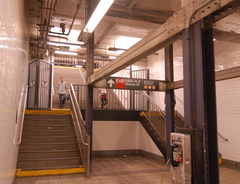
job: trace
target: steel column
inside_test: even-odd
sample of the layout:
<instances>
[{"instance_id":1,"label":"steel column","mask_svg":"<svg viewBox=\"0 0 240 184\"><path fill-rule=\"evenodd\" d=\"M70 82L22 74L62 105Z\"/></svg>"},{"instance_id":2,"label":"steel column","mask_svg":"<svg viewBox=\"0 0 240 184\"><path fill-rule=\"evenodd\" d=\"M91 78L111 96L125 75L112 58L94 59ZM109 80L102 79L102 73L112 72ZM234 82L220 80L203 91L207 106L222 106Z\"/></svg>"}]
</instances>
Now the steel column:
<instances>
[{"instance_id":1,"label":"steel column","mask_svg":"<svg viewBox=\"0 0 240 184\"><path fill-rule=\"evenodd\" d=\"M218 155L218 149L217 126L217 120L216 99L215 76L214 50L213 37L213 32L212 21L211 17L207 17L204 19L203 42L203 47L204 51L203 56L203 68L205 76L204 80L205 94L205 109L206 117L205 132L205 137L206 143L205 141L206 159L206 183L215 183L215 184L219 183L219 178Z\"/></svg>"},{"instance_id":2,"label":"steel column","mask_svg":"<svg viewBox=\"0 0 240 184\"><path fill-rule=\"evenodd\" d=\"M205 157L202 162L198 162L193 165L193 170L197 170L197 172L193 171L193 173L198 173L198 176L193 176L193 183L219 183L218 163L216 162L217 158L217 154L216 123L216 110L215 87L214 55L213 51L213 47L212 26L206 30L202 29L201 22L197 22L191 26L187 29L183 31L183 45L184 77L184 112L185 124L187 128L197 128L203 130L203 132L207 132L202 136L205 141L205 148L202 148L202 153ZM210 166L209 159L215 160L211 162L212 166ZM213 154L210 155L209 151L213 151ZM209 143L211 143L211 148L208 147ZM210 132L213 135L208 136ZM195 177L199 178L197 181ZM194 139L193 142L197 142ZM202 179L205 178L205 181Z\"/></svg>"},{"instance_id":3,"label":"steel column","mask_svg":"<svg viewBox=\"0 0 240 184\"><path fill-rule=\"evenodd\" d=\"M174 103L175 105L174 98L174 90L167 90L165 94L166 116L166 157L166 161L170 159L171 157L171 152L170 137L170 133L173 132L174 132ZM173 46L172 44L166 47L165 48L165 78L167 82L172 82L174 81L173 64Z\"/></svg>"},{"instance_id":4,"label":"steel column","mask_svg":"<svg viewBox=\"0 0 240 184\"><path fill-rule=\"evenodd\" d=\"M92 159L92 140L93 122L93 87L91 84L86 86L86 104L85 119L87 131L87 133L90 137L90 169L91 171ZM94 69L94 34L93 32L89 39L87 43L87 53L86 72L86 82L93 73ZM90 17L92 12L91 9L91 0L87 0L86 17L86 23Z\"/></svg>"}]
</instances>

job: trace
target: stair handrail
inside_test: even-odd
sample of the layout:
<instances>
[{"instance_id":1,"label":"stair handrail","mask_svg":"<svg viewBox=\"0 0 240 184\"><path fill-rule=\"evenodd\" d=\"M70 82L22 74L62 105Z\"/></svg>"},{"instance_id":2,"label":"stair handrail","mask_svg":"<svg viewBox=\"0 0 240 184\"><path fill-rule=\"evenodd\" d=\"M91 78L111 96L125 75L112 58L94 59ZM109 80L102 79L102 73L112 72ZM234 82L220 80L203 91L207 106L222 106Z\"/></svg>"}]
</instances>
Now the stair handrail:
<instances>
[{"instance_id":1,"label":"stair handrail","mask_svg":"<svg viewBox=\"0 0 240 184\"><path fill-rule=\"evenodd\" d=\"M154 105L158 110L161 115L166 116L165 112L159 107L160 106L156 104L146 92L147 91L142 91L143 96L146 98L147 98L148 101L150 101L150 103Z\"/></svg>"},{"instance_id":2,"label":"stair handrail","mask_svg":"<svg viewBox=\"0 0 240 184\"><path fill-rule=\"evenodd\" d=\"M217 135L222 139L227 142L228 140L228 139L224 137L221 133L217 132ZM175 97L184 107L184 101L183 101L178 97L175 95ZM181 115L180 112L179 114Z\"/></svg>"},{"instance_id":3,"label":"stair handrail","mask_svg":"<svg viewBox=\"0 0 240 184\"><path fill-rule=\"evenodd\" d=\"M85 86L86 82L86 81L80 68L78 68L79 71L84 84Z\"/></svg>"},{"instance_id":4,"label":"stair handrail","mask_svg":"<svg viewBox=\"0 0 240 184\"><path fill-rule=\"evenodd\" d=\"M75 129L77 134L79 146L80 148L80 153L83 159L82 159L85 170L86 177L89 178L90 176L90 137L87 133L86 128L85 130L85 125L81 112L76 96L74 89L73 84L70 84L70 94L72 114L74 116L73 120ZM86 140L84 138L85 136Z\"/></svg>"},{"instance_id":5,"label":"stair handrail","mask_svg":"<svg viewBox=\"0 0 240 184\"><path fill-rule=\"evenodd\" d=\"M15 134L13 142L16 146L17 145L21 144L22 139L22 135L24 119L25 112L27 99L28 89L28 84L24 84L22 88L21 95L20 94L20 99L18 107L17 118L15 129Z\"/></svg>"},{"instance_id":6,"label":"stair handrail","mask_svg":"<svg viewBox=\"0 0 240 184\"><path fill-rule=\"evenodd\" d=\"M221 133L217 132L218 136L223 139L223 140L227 142L228 140L228 139L224 137Z\"/></svg>"}]
</instances>

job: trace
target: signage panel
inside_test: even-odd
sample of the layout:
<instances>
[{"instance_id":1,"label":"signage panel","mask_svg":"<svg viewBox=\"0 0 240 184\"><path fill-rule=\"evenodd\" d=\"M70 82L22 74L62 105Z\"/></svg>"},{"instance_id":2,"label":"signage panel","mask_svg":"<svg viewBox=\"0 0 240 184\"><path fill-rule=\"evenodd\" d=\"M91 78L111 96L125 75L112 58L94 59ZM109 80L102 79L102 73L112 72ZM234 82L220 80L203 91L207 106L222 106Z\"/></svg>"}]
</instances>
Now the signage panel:
<instances>
[{"instance_id":1,"label":"signage panel","mask_svg":"<svg viewBox=\"0 0 240 184\"><path fill-rule=\"evenodd\" d=\"M106 83L107 88L116 89L123 89L140 90L146 90L155 91L159 91L159 80L155 80L139 79L125 78L111 77L106 79L107 85Z\"/></svg>"}]
</instances>

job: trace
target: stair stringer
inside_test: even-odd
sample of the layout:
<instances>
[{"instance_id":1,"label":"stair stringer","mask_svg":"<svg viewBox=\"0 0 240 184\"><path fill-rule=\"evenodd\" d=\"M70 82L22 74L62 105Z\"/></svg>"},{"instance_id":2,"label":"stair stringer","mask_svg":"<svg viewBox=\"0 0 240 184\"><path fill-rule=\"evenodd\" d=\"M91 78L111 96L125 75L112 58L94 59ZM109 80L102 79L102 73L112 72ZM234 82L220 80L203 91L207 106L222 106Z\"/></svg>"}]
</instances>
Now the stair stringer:
<instances>
[{"instance_id":1,"label":"stair stringer","mask_svg":"<svg viewBox=\"0 0 240 184\"><path fill-rule=\"evenodd\" d=\"M140 121L140 122L146 131L153 141L164 157L166 160L166 145L165 141L161 139L158 135L158 134L149 122L146 117L142 117Z\"/></svg>"}]
</instances>

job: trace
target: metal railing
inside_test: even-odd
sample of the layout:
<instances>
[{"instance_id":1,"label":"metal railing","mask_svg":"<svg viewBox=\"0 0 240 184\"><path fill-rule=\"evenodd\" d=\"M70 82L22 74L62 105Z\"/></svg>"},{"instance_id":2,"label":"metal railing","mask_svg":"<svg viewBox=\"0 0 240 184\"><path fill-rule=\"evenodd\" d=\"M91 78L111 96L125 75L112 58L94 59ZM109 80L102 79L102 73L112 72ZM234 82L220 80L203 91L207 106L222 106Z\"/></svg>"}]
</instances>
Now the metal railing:
<instances>
[{"instance_id":1,"label":"metal railing","mask_svg":"<svg viewBox=\"0 0 240 184\"><path fill-rule=\"evenodd\" d=\"M28 90L28 86L26 83L22 88L21 94L20 96L19 107L18 105L17 119L15 129L15 134L13 142L15 145L19 145L21 143L22 137L22 133L24 120L24 116L25 112L27 99Z\"/></svg>"},{"instance_id":2,"label":"metal railing","mask_svg":"<svg viewBox=\"0 0 240 184\"><path fill-rule=\"evenodd\" d=\"M76 133L77 138L79 146L83 164L85 171L86 177L89 178L90 176L90 137L87 133L85 123L82 116L80 109L75 92L73 85L71 83L70 88L71 107L71 113L73 118L74 126Z\"/></svg>"},{"instance_id":3,"label":"metal railing","mask_svg":"<svg viewBox=\"0 0 240 184\"><path fill-rule=\"evenodd\" d=\"M142 91L142 95L148 102L148 106L147 110L142 110L142 112L145 117L148 121L149 123L161 139L161 140L165 141L166 140L165 136L166 122L166 117L165 113L150 97L145 91Z\"/></svg>"},{"instance_id":4,"label":"metal railing","mask_svg":"<svg viewBox=\"0 0 240 184\"><path fill-rule=\"evenodd\" d=\"M101 109L101 100L99 91L103 90L106 91L107 97L107 103L108 104L104 105L103 109L114 110L139 110L147 109L147 99L142 96L140 92L141 91L135 91L120 89L110 89L94 88L93 93L93 109ZM79 103L80 109L85 109L86 103L86 87L85 85L73 84L73 87L76 94L77 100Z\"/></svg>"}]
</instances>

